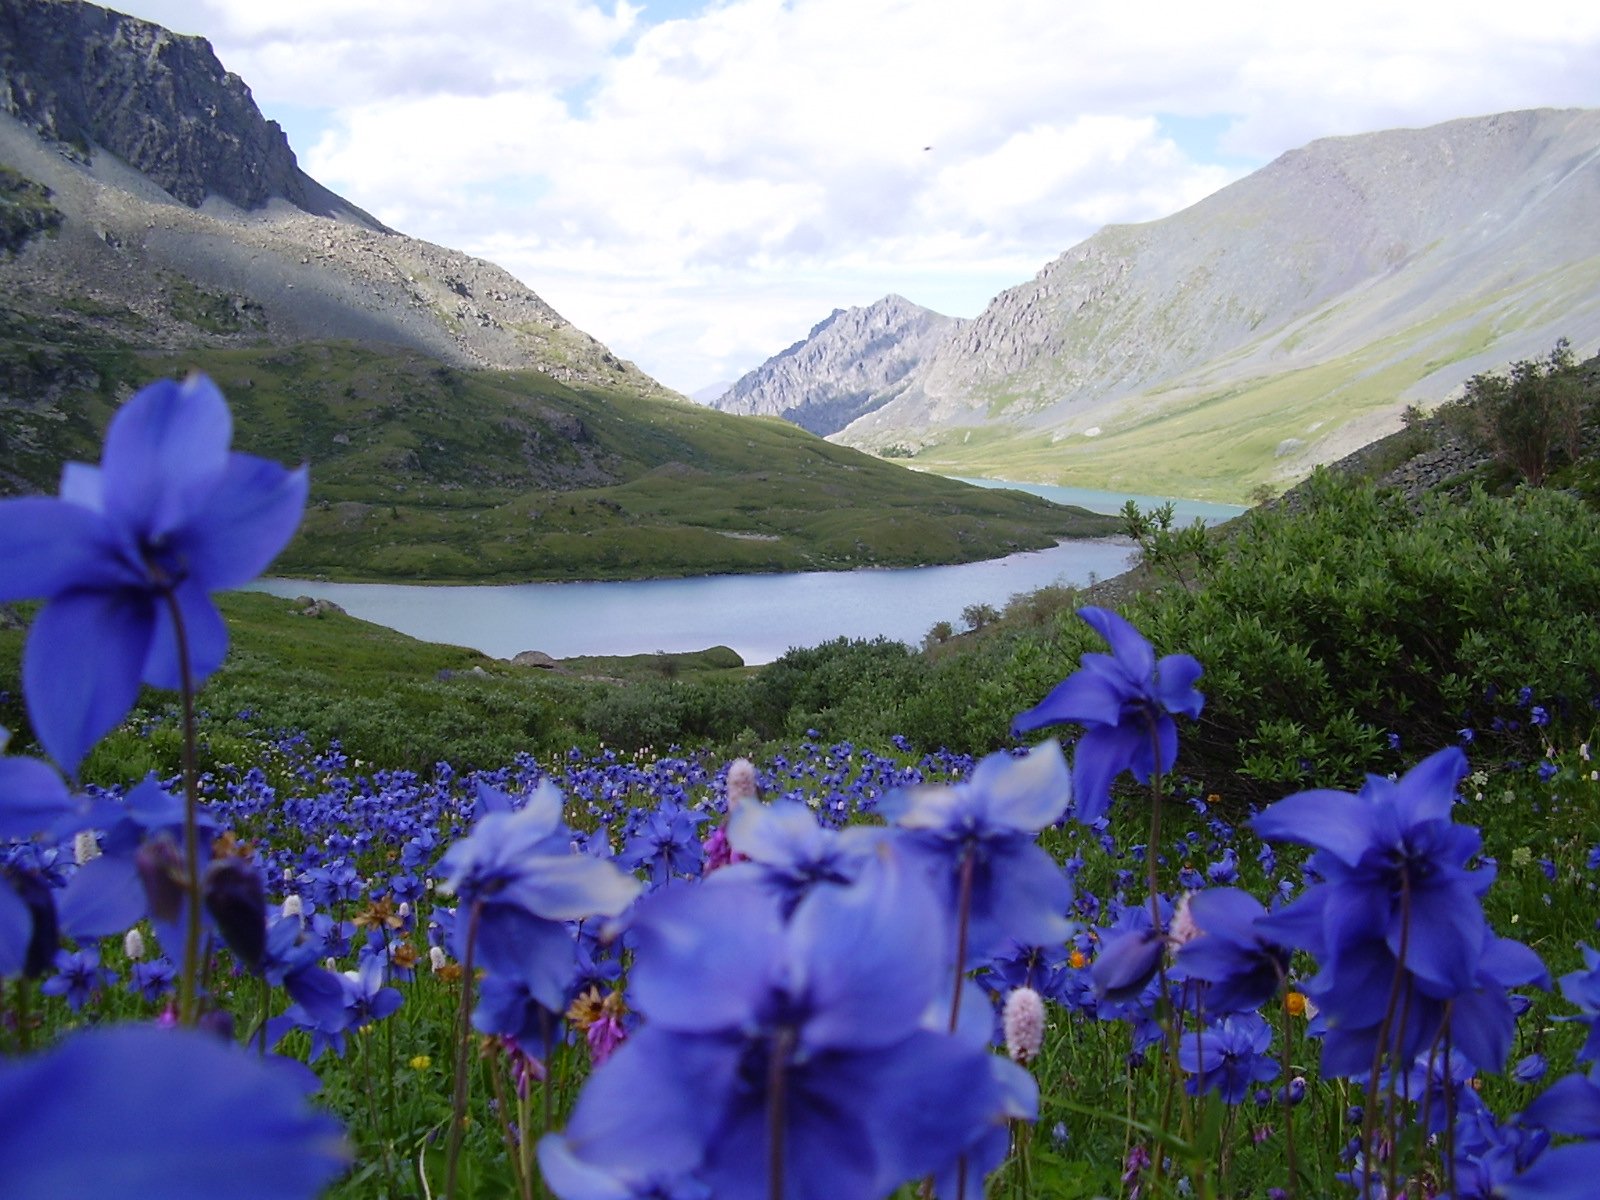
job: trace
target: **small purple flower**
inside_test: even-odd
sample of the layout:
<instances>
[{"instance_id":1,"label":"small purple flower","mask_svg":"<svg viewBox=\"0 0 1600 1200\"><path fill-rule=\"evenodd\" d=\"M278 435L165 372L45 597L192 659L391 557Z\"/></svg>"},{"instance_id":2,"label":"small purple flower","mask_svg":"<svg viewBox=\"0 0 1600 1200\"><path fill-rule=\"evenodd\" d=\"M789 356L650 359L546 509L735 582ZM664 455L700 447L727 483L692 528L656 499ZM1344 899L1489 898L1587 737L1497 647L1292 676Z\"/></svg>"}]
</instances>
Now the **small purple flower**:
<instances>
[{"instance_id":1,"label":"small purple flower","mask_svg":"<svg viewBox=\"0 0 1600 1200\"><path fill-rule=\"evenodd\" d=\"M76 952L59 951L56 957L56 974L45 980L41 987L43 994L64 996L73 1012L77 1012L105 986L115 978L111 972L101 967L98 950L90 947Z\"/></svg>"},{"instance_id":2,"label":"small purple flower","mask_svg":"<svg viewBox=\"0 0 1600 1200\"><path fill-rule=\"evenodd\" d=\"M1231 1015L1193 1035L1185 1035L1179 1044L1178 1060L1181 1067L1192 1076L1187 1085L1191 1094L1217 1090L1226 1104L1242 1103L1256 1084L1276 1077L1280 1070L1267 1053L1271 1040L1271 1031L1265 1020L1257 1013Z\"/></svg>"}]
</instances>

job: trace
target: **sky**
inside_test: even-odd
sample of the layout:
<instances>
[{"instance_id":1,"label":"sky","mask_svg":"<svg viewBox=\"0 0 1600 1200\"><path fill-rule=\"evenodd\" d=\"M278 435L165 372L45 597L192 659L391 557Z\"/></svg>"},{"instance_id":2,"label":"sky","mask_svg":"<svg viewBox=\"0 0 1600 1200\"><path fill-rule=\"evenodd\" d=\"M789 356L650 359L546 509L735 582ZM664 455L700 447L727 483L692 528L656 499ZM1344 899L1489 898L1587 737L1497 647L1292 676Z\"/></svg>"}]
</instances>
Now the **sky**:
<instances>
[{"instance_id":1,"label":"sky","mask_svg":"<svg viewBox=\"0 0 1600 1200\"><path fill-rule=\"evenodd\" d=\"M944 314L969 317L1104 225L1160 219L1312 140L1533 107L1600 107L1600 4L1591 0L1306 2L1295 0L640 0L123 0L118 9L209 40L224 66L247 81L263 113L283 126L304 170L394 229L493 261L513 273L570 321L672 388L688 393L736 378L803 337L835 308L867 305L893 292Z\"/></svg>"}]
</instances>

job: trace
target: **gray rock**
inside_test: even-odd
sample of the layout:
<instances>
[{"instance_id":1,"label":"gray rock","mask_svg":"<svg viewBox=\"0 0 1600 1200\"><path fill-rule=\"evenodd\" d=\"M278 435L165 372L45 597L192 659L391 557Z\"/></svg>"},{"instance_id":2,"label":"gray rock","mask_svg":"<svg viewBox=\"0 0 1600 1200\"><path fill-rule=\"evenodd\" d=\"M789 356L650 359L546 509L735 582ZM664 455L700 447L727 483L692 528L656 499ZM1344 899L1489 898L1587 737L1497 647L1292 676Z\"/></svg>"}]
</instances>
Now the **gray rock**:
<instances>
[{"instance_id":1,"label":"gray rock","mask_svg":"<svg viewBox=\"0 0 1600 1200\"><path fill-rule=\"evenodd\" d=\"M514 666L547 669L552 669L558 666L557 660L545 652L534 650L530 650L517 653L511 660Z\"/></svg>"},{"instance_id":2,"label":"gray rock","mask_svg":"<svg viewBox=\"0 0 1600 1200\"><path fill-rule=\"evenodd\" d=\"M804 338L743 377L712 401L711 407L737 414L778 416L821 436L834 433L862 415L890 402L906 379L940 343L964 327L967 322L931 311L894 294L864 308L836 309Z\"/></svg>"}]
</instances>

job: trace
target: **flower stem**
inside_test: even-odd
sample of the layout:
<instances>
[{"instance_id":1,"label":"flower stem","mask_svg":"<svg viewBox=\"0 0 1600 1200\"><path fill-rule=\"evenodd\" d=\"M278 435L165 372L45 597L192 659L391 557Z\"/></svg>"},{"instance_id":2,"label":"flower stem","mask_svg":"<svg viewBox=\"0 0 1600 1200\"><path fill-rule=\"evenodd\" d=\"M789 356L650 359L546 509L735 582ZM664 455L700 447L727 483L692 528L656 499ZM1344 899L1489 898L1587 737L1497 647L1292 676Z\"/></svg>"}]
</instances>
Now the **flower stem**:
<instances>
[{"instance_id":1,"label":"flower stem","mask_svg":"<svg viewBox=\"0 0 1600 1200\"><path fill-rule=\"evenodd\" d=\"M974 869L974 851L969 847L964 853L960 864L957 901L958 917L957 940L952 997L948 1030L954 1034L957 1028L960 1011L969 935Z\"/></svg>"},{"instance_id":2,"label":"flower stem","mask_svg":"<svg viewBox=\"0 0 1600 1200\"><path fill-rule=\"evenodd\" d=\"M786 1028L775 1033L769 1050L767 1088L768 1179L769 1189L768 1200L782 1200L784 1188L784 1134L786 1122L786 1067L794 1037L793 1031Z\"/></svg>"},{"instance_id":3,"label":"flower stem","mask_svg":"<svg viewBox=\"0 0 1600 1200\"><path fill-rule=\"evenodd\" d=\"M472 1003L475 940L481 913L481 901L474 901L470 910L461 975L461 999L458 1011L457 1032L457 1052L453 1090L451 1129L448 1143L445 1200L453 1200L468 1100L469 1043L471 1036L470 1016Z\"/></svg>"},{"instance_id":4,"label":"flower stem","mask_svg":"<svg viewBox=\"0 0 1600 1200\"><path fill-rule=\"evenodd\" d=\"M174 591L167 589L162 593L173 625L179 673L183 731L182 761L184 784L184 860L186 900L183 965L179 983L179 1017L182 1024L191 1026L197 1023L199 1014L197 981L201 936L201 887L199 875L198 832L198 784L194 690L186 632L181 610Z\"/></svg>"}]
</instances>

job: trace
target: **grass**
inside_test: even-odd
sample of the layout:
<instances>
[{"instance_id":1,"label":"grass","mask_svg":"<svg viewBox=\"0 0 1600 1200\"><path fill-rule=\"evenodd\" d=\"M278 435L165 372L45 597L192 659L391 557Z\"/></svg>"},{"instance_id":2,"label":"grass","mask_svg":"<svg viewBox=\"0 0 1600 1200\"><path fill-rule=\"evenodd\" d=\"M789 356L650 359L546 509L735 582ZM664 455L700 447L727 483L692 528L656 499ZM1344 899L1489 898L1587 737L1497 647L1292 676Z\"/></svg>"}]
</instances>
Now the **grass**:
<instances>
[{"instance_id":1,"label":"grass","mask_svg":"<svg viewBox=\"0 0 1600 1200\"><path fill-rule=\"evenodd\" d=\"M1017 493L975 488L834 446L781 421L733 417L691 404L615 391L570 388L535 372L459 372L419 355L341 344L195 350L181 355L144 353L94 330L39 321L0 312L0 371L10 372L12 401L0 401L0 434L14 450L0 468L0 487L51 492L62 461L97 459L99 438L119 396L151 379L202 369L218 383L234 410L237 448L278 461L310 463L313 497L299 536L274 566L279 574L342 580L468 582L597 579L963 562L1048 546L1064 537L1108 535L1114 520ZM222 298L194 294L186 300L200 323L249 322Z\"/></svg>"}]
</instances>

